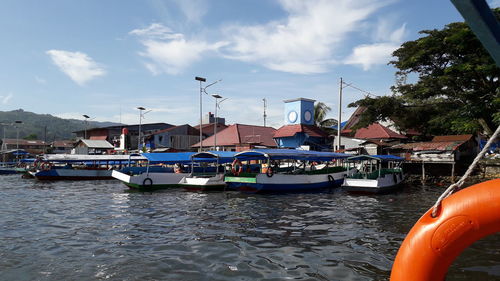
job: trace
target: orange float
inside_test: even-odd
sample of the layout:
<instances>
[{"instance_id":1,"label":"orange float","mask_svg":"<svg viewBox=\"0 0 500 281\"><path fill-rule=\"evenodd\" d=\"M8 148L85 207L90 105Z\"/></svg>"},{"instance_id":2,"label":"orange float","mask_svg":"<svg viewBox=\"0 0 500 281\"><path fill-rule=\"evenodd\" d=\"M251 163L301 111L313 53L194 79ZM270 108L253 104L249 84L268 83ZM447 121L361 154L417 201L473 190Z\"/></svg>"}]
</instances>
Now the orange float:
<instances>
[{"instance_id":1,"label":"orange float","mask_svg":"<svg viewBox=\"0 0 500 281\"><path fill-rule=\"evenodd\" d=\"M236 159L232 162L232 168L231 170L233 175L238 176L241 172L242 174L243 166L240 160Z\"/></svg>"},{"instance_id":2,"label":"orange float","mask_svg":"<svg viewBox=\"0 0 500 281\"><path fill-rule=\"evenodd\" d=\"M453 194L443 200L436 217L432 217L432 208L421 217L410 231L400 247L393 265L390 280L395 281L411 281L444 280L449 267L458 255L466 248L483 237L500 232L500 179L495 179L468 187Z\"/></svg>"}]
</instances>

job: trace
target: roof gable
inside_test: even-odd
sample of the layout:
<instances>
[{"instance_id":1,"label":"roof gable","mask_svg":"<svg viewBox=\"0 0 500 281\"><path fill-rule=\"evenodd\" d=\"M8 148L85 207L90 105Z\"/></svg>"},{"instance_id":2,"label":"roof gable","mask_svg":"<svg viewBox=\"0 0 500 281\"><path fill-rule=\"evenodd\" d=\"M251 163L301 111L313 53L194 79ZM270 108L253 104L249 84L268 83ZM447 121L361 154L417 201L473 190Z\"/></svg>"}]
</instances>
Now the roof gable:
<instances>
[{"instance_id":1,"label":"roof gable","mask_svg":"<svg viewBox=\"0 0 500 281\"><path fill-rule=\"evenodd\" d=\"M326 133L316 126L310 125L300 124L297 124L293 125L287 125L283 126L276 131L274 135L274 138L288 137L292 137L294 136L298 133L304 133L312 137L328 137L328 134Z\"/></svg>"},{"instance_id":2,"label":"roof gable","mask_svg":"<svg viewBox=\"0 0 500 281\"><path fill-rule=\"evenodd\" d=\"M399 134L380 124L376 122L374 123L373 123L367 127L363 128L357 130L356 133L354 137L360 139L406 139L407 137L403 135Z\"/></svg>"},{"instance_id":3,"label":"roof gable","mask_svg":"<svg viewBox=\"0 0 500 281\"><path fill-rule=\"evenodd\" d=\"M273 136L276 130L275 128L269 127L258 126L241 124L233 124L228 127L217 133L217 146L233 146L239 144L245 144L251 143L274 147L277 146L273 139ZM215 138L213 135L202 141L202 146L207 147L214 146ZM199 147L200 143L195 144L191 147Z\"/></svg>"}]
</instances>

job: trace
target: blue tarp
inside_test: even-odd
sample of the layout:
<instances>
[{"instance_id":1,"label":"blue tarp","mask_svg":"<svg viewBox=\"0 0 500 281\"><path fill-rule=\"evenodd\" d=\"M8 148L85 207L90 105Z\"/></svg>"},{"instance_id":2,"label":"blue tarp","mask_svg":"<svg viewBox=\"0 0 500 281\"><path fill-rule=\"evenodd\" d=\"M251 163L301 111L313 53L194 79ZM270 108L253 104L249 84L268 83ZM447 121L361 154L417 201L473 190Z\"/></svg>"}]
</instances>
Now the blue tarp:
<instances>
[{"instance_id":1,"label":"blue tarp","mask_svg":"<svg viewBox=\"0 0 500 281\"><path fill-rule=\"evenodd\" d=\"M214 162L218 161L219 164L228 163L232 162L236 153L237 152L223 151L209 151L205 152L202 152L196 153L190 156L195 160L192 161L197 162Z\"/></svg>"},{"instance_id":2,"label":"blue tarp","mask_svg":"<svg viewBox=\"0 0 500 281\"><path fill-rule=\"evenodd\" d=\"M331 161L335 159L344 159L350 156L342 153L327 152L311 151L300 150L286 149L255 149L251 150L242 152L236 154L235 157L236 158L243 161L250 160L264 160L269 158L271 160L295 160L318 161Z\"/></svg>"},{"instance_id":3,"label":"blue tarp","mask_svg":"<svg viewBox=\"0 0 500 281\"><path fill-rule=\"evenodd\" d=\"M402 161L405 159L404 158L392 155L357 155L359 156L354 156L347 158L348 161L352 161L371 160L375 160L384 162L391 161Z\"/></svg>"},{"instance_id":4,"label":"blue tarp","mask_svg":"<svg viewBox=\"0 0 500 281\"><path fill-rule=\"evenodd\" d=\"M173 164L178 163L183 164L190 163L191 161L191 155L195 154L193 153L195 152L177 152L175 153L143 153L142 156L143 156L152 164L158 163L169 164Z\"/></svg>"}]
</instances>

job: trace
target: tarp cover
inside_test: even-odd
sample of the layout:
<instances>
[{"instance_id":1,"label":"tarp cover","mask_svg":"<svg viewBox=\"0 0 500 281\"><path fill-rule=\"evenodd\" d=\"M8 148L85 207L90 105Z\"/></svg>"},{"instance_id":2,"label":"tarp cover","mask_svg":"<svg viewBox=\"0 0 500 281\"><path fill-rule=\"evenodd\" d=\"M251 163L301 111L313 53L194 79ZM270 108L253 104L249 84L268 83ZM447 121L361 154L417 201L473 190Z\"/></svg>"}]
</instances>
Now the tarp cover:
<instances>
[{"instance_id":1,"label":"tarp cover","mask_svg":"<svg viewBox=\"0 0 500 281\"><path fill-rule=\"evenodd\" d=\"M145 153L141 154L150 162L148 163L156 164L154 163L172 164L178 163L183 164L190 163L191 161L191 155L195 154L193 153L195 152L177 152L175 153Z\"/></svg>"},{"instance_id":2,"label":"tarp cover","mask_svg":"<svg viewBox=\"0 0 500 281\"><path fill-rule=\"evenodd\" d=\"M335 159L344 159L350 156L342 153L327 152L309 151L304 150L284 149L254 149L252 150L244 151L236 154L235 157L236 158L243 161L250 160L263 160L267 159L274 160L296 160L319 161L331 161Z\"/></svg>"},{"instance_id":3,"label":"tarp cover","mask_svg":"<svg viewBox=\"0 0 500 281\"><path fill-rule=\"evenodd\" d=\"M371 160L375 160L384 162L391 161L402 161L405 159L400 157L392 155L359 155L357 156L353 156L346 159L349 161L354 161Z\"/></svg>"},{"instance_id":4,"label":"tarp cover","mask_svg":"<svg viewBox=\"0 0 500 281\"><path fill-rule=\"evenodd\" d=\"M199 152L192 155L190 156L192 157L194 162L216 162L216 161L220 164L233 162L236 152L226 151L208 151L206 152Z\"/></svg>"},{"instance_id":5,"label":"tarp cover","mask_svg":"<svg viewBox=\"0 0 500 281\"><path fill-rule=\"evenodd\" d=\"M69 154L47 154L42 157L45 161L54 162L64 163L79 162L83 162L100 161L101 163L107 161L124 162L133 161L137 161L146 160L146 158L141 155L137 154L127 155L91 155Z\"/></svg>"}]
</instances>

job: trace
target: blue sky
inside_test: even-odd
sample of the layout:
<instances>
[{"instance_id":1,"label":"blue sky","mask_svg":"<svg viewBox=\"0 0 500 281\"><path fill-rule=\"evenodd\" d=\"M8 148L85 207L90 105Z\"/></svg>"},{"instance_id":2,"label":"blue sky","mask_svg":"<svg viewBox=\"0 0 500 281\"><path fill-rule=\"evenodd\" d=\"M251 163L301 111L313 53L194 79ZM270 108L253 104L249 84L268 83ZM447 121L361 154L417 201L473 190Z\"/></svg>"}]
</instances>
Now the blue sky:
<instances>
[{"instance_id":1,"label":"blue sky","mask_svg":"<svg viewBox=\"0 0 500 281\"><path fill-rule=\"evenodd\" d=\"M19 109L81 120L84 113L99 121L109 121L135 124L139 122L138 105L150 109L143 122L160 122L195 125L199 123L199 84L193 77L200 76L207 78L207 84L222 79L219 83L208 88L207 92L229 98L221 104L220 113L228 123L263 124L263 97L268 101L267 124L278 128L283 124L283 99L302 97L323 101L333 109L329 116L337 119L339 78L375 95L388 95L394 82L395 69L387 65L391 53L403 42L416 39L422 29L441 29L447 23L463 20L450 1L368 0L255 0L146 0L142 1L98 0L79 1L57 0L44 1L4 0L0 2L0 32L2 39L0 46L0 111ZM343 121L354 111L346 105L363 97L365 93L345 87L342 114ZM214 110L214 98L204 95L203 100L203 113ZM499 0L489 1L490 6L499 7Z\"/></svg>"}]
</instances>

